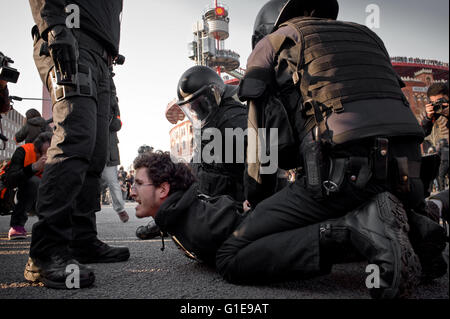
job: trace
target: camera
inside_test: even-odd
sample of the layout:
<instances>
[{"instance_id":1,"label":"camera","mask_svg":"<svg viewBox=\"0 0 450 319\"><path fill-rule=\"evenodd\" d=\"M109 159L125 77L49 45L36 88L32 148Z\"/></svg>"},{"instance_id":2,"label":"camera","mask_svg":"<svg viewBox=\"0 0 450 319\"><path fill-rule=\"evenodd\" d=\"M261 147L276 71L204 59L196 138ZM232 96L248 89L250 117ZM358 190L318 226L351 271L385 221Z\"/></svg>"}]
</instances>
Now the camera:
<instances>
[{"instance_id":1,"label":"camera","mask_svg":"<svg viewBox=\"0 0 450 319\"><path fill-rule=\"evenodd\" d=\"M114 59L114 64L117 65L123 65L125 62L125 56L124 56L120 54L118 54Z\"/></svg>"},{"instance_id":2,"label":"camera","mask_svg":"<svg viewBox=\"0 0 450 319\"><path fill-rule=\"evenodd\" d=\"M6 56L2 53L0 51L0 80L2 80L8 82L16 83L18 79L20 72L8 65L14 63L14 61L10 58Z\"/></svg>"},{"instance_id":3,"label":"camera","mask_svg":"<svg viewBox=\"0 0 450 319\"><path fill-rule=\"evenodd\" d=\"M441 98L433 103L432 102L433 107L433 111L437 114L442 114L443 110L444 109L448 107L448 105L445 106L442 104L447 103L447 105L449 101L444 98Z\"/></svg>"}]
</instances>

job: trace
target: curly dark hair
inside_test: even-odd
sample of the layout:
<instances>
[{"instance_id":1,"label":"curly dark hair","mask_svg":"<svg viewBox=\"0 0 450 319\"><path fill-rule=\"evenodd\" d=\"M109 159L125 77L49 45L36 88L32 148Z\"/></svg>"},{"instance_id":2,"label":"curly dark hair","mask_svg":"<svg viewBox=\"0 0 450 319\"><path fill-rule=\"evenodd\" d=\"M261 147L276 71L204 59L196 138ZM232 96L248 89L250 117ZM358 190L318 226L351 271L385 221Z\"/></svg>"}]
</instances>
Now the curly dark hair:
<instances>
[{"instance_id":1,"label":"curly dark hair","mask_svg":"<svg viewBox=\"0 0 450 319\"><path fill-rule=\"evenodd\" d=\"M156 187L165 182L169 182L170 188L169 195L177 191L183 191L188 189L196 180L189 166L183 163L177 163L173 162L169 152L158 151L152 152L148 152L138 155L133 163L134 169L147 168L147 175Z\"/></svg>"},{"instance_id":2,"label":"curly dark hair","mask_svg":"<svg viewBox=\"0 0 450 319\"><path fill-rule=\"evenodd\" d=\"M448 82L441 83L443 82L437 82L439 83L434 83L428 88L427 95L429 99L432 96L440 95L440 94L449 96L449 89Z\"/></svg>"}]
</instances>

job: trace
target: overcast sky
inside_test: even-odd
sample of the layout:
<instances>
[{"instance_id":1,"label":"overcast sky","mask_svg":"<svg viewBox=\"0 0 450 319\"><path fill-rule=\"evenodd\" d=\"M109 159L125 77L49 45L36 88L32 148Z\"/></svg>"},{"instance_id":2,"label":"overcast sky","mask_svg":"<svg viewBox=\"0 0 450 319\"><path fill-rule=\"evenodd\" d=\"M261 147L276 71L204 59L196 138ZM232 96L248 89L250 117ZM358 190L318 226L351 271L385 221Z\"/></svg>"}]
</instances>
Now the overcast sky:
<instances>
[{"instance_id":1,"label":"overcast sky","mask_svg":"<svg viewBox=\"0 0 450 319\"><path fill-rule=\"evenodd\" d=\"M192 27L195 22L200 19L205 8L213 4L213 0L125 0L123 14L120 52L126 56L126 64L115 68L115 78L120 104L123 127L119 134L122 165L128 167L136 156L138 147L143 144L151 145L157 149L169 150L169 131L173 126L166 120L164 113L167 103L176 97L176 88L180 75L195 63L187 57L187 43L193 40ZM371 4L377 5L380 11L379 28L373 29L384 41L391 56L404 56L449 61L449 0L340 0L340 11L338 19L365 24L368 16L366 9ZM9 56L15 61L14 67L18 68L21 73L18 83L9 85L11 95L26 97L41 97L42 85L32 58L32 42L30 31L34 23L27 0L0 0L0 51ZM225 42L225 48L236 51L241 55L241 66L245 67L247 58L251 51L250 41L256 14L266 1L262 0L224 0L225 5L229 8L230 20L230 37ZM41 110L41 102L24 101L15 103L14 107L22 114L31 107Z\"/></svg>"}]
</instances>

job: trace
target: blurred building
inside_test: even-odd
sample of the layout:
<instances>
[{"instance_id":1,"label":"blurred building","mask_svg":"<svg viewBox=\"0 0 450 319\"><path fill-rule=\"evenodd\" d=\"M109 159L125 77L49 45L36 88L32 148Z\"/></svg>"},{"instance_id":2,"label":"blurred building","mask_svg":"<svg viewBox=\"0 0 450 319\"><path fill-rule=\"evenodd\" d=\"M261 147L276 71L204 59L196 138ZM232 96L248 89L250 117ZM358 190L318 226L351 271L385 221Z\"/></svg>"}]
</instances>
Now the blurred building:
<instances>
[{"instance_id":1,"label":"blurred building","mask_svg":"<svg viewBox=\"0 0 450 319\"><path fill-rule=\"evenodd\" d=\"M0 160L9 159L11 158L17 147L17 146L14 140L14 137L17 131L23 126L25 117L16 110L14 108L6 114L2 115L1 123L2 127L3 135L7 137L8 141L4 143L0 140Z\"/></svg>"}]
</instances>

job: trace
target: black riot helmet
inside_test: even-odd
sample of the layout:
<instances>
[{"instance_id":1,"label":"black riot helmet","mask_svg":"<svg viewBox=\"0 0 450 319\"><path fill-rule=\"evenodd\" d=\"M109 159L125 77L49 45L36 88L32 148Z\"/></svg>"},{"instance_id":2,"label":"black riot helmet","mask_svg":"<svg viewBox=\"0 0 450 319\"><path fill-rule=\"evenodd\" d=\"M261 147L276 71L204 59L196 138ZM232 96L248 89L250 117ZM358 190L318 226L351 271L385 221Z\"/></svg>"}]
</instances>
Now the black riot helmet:
<instances>
[{"instance_id":1,"label":"black riot helmet","mask_svg":"<svg viewBox=\"0 0 450 319\"><path fill-rule=\"evenodd\" d=\"M252 49L254 49L256 45L260 40L273 31L275 23L278 17L281 10L287 1L288 0L271 0L264 5L260 10L257 15L255 20L252 38Z\"/></svg>"},{"instance_id":2,"label":"black riot helmet","mask_svg":"<svg viewBox=\"0 0 450 319\"><path fill-rule=\"evenodd\" d=\"M295 17L306 16L331 19L336 20L338 15L339 10L339 6L337 0L288 0L280 11L277 19L273 27L276 28L283 23Z\"/></svg>"},{"instance_id":3,"label":"black riot helmet","mask_svg":"<svg viewBox=\"0 0 450 319\"><path fill-rule=\"evenodd\" d=\"M220 76L215 71L208 67L204 66L194 66L184 72L179 81L177 89L178 99L177 104L192 123L194 127L203 127L209 120L212 113L217 110L221 102L222 96L226 91L226 86Z\"/></svg>"}]
</instances>

